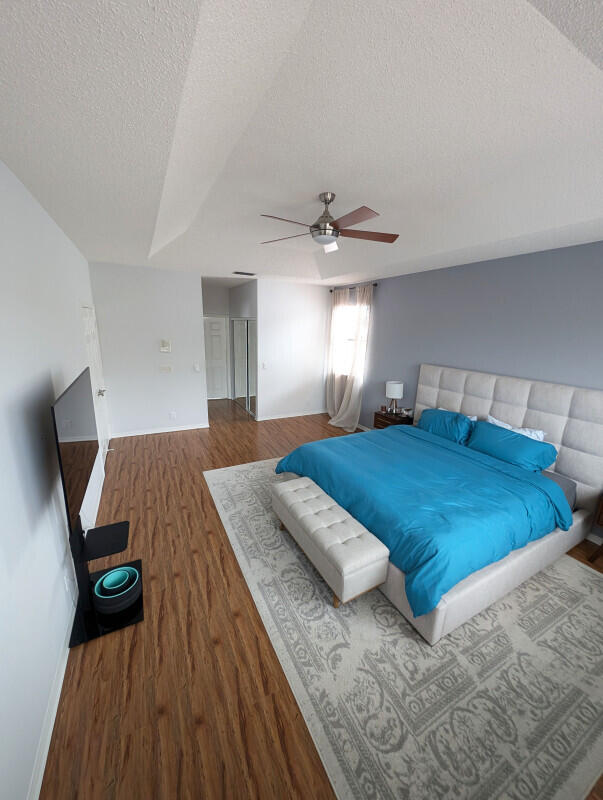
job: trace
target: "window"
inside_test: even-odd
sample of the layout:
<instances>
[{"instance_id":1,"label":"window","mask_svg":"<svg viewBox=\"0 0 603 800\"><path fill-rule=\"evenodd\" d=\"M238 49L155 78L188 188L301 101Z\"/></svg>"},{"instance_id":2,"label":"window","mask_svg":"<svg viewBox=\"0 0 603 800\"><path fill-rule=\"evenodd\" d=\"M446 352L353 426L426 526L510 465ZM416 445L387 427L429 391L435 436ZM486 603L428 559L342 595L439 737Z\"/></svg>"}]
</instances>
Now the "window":
<instances>
[{"instance_id":1,"label":"window","mask_svg":"<svg viewBox=\"0 0 603 800\"><path fill-rule=\"evenodd\" d=\"M331 336L332 352L332 364L333 372L336 376L340 375L358 377L362 378L364 370L370 306L365 304L341 304L333 307Z\"/></svg>"}]
</instances>

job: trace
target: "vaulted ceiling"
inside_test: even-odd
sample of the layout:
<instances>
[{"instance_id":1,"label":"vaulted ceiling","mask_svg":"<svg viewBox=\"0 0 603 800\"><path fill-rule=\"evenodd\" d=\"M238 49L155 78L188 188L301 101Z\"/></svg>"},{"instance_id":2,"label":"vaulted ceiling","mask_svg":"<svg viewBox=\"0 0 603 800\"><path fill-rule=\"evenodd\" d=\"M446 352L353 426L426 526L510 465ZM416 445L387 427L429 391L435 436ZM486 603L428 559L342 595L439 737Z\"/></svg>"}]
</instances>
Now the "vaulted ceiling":
<instances>
[{"instance_id":1,"label":"vaulted ceiling","mask_svg":"<svg viewBox=\"0 0 603 800\"><path fill-rule=\"evenodd\" d=\"M83 3L54 0L7 0L0 29L0 156L28 187L89 260L193 270L209 276L228 276L235 270L329 283L394 275L603 238L603 42L603 5L597 0L504 0L392 0L312 2L308 0L89 0ZM359 227L401 234L394 245L345 239L336 253L327 254L307 236L266 246L258 243L304 230L259 216L262 212L311 223L321 211L317 193L335 191L334 217L366 203L382 215Z\"/></svg>"}]
</instances>

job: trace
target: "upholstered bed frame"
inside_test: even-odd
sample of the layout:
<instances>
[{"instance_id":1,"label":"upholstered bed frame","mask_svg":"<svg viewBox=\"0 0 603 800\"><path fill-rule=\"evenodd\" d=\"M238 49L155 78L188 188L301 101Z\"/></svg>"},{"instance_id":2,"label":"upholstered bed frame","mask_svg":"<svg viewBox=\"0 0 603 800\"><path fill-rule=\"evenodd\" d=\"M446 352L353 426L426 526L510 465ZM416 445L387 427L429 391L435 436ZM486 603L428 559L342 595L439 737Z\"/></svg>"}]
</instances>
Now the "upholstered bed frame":
<instances>
[{"instance_id":1,"label":"upholstered bed frame","mask_svg":"<svg viewBox=\"0 0 603 800\"><path fill-rule=\"evenodd\" d=\"M577 482L577 502L572 526L568 532L557 529L541 539L511 553L503 559L469 576L444 595L436 608L428 614L414 618L404 592L404 574L390 562L386 582L379 588L430 644L434 644L441 638L502 597L525 580L552 563L584 538L590 530L593 509L603 489L603 391L593 390L427 364L421 364L415 407L415 423L424 409L439 407L483 418L490 414L517 427L539 428L546 432L546 440L556 445L559 454L553 469Z\"/></svg>"}]
</instances>

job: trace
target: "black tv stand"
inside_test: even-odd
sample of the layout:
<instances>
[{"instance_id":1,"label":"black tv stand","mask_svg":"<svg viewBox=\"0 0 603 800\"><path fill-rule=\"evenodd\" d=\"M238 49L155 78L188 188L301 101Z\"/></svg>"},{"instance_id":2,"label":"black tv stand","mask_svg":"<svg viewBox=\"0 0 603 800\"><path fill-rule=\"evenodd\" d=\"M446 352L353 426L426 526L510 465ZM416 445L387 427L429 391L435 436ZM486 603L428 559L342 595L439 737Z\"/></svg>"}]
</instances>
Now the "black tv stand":
<instances>
[{"instance_id":1,"label":"black tv stand","mask_svg":"<svg viewBox=\"0 0 603 800\"><path fill-rule=\"evenodd\" d=\"M89 561L115 554L124 551L128 545L129 535L129 520L94 528L89 530L86 535L84 541L82 554L86 561Z\"/></svg>"},{"instance_id":2,"label":"black tv stand","mask_svg":"<svg viewBox=\"0 0 603 800\"><path fill-rule=\"evenodd\" d=\"M92 594L95 583L107 572L115 567L98 571L90 574L88 566L89 561L122 552L127 547L129 536L129 521L124 521L91 529L85 536L78 516L77 524L70 537L70 544L78 588L78 600L69 645L73 647L143 620L143 592L131 607L120 613L108 615L97 612L92 601ZM118 566L132 566L139 571L142 584L142 561L138 559Z\"/></svg>"}]
</instances>

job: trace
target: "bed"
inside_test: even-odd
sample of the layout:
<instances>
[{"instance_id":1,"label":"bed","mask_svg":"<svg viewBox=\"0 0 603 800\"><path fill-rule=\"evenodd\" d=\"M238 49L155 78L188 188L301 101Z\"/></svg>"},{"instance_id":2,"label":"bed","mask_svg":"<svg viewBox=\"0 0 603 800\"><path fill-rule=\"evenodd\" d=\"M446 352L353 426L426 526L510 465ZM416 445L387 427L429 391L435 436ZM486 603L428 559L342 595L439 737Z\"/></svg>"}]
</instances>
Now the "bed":
<instances>
[{"instance_id":1,"label":"bed","mask_svg":"<svg viewBox=\"0 0 603 800\"><path fill-rule=\"evenodd\" d=\"M576 508L571 514L558 486L538 474L527 480L521 471L490 458L476 466L474 457L462 452L466 448L442 441L438 450L438 437L405 426L367 435L324 441L328 454L316 459L322 470L293 452L280 467L309 477L390 547L391 553L386 582L379 588L431 645L565 553L586 536L590 528L592 512L603 487L603 392L466 370L423 364L420 369L415 411L415 424L426 408L441 408L483 418L490 414L514 426L544 429L559 453L553 469L576 482ZM392 465L390 484L396 488L396 446L414 464L415 484L403 489L421 512L418 518L408 502L399 522L408 531L431 524L433 535L427 546L441 546L440 559L417 571L416 564L402 558L387 536L388 527L395 528L398 520L384 512L384 466L389 458ZM478 523L454 532L455 539L442 535L449 522L443 508L432 508L420 495L422 477L442 484L442 496L475 504L476 492L483 498L483 537ZM498 537L488 537L488 526L498 527ZM535 509L526 525L525 509ZM363 452L354 453L355 446L362 444Z\"/></svg>"}]
</instances>

